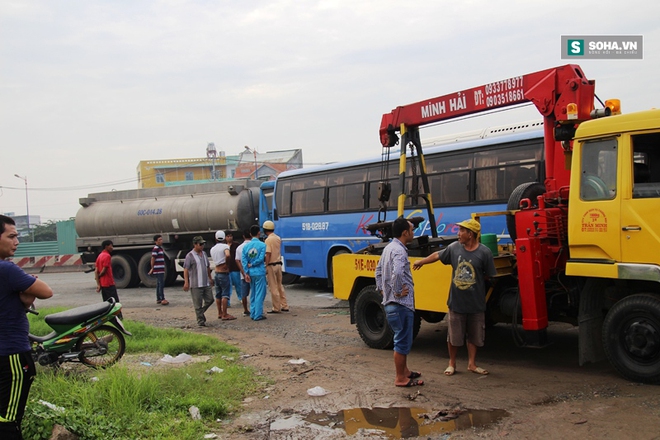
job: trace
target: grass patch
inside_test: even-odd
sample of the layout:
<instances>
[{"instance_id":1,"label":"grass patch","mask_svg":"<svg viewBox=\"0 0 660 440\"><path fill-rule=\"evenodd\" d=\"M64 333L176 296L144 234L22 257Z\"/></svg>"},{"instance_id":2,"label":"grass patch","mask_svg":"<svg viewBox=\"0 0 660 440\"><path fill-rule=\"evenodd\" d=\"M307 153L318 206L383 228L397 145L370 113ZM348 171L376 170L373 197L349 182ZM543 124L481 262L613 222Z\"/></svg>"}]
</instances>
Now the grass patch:
<instances>
[{"instance_id":1,"label":"grass patch","mask_svg":"<svg viewBox=\"0 0 660 440\"><path fill-rule=\"evenodd\" d=\"M216 419L224 418L238 410L244 397L257 392L266 384L266 379L256 376L253 370L236 362L238 352L236 348L210 336L186 332L181 330L156 328L131 320L125 322L127 329L135 336L127 338L127 354L154 353L176 355L183 352L193 355L210 355L210 361L176 366L166 365L146 366L139 363L132 364L122 361L107 370L95 370L79 366L58 369L40 367L31 391L23 423L24 439L49 439L53 424L63 425L82 439L112 438L117 439L198 439L219 428ZM46 309L37 317L30 317L32 333L44 334L50 331L42 319L46 315L62 309ZM202 420L192 420L188 410L192 406L199 408ZM59 411L40 404L40 399L64 409ZM208 373L213 365L223 369L223 373Z\"/></svg>"}]
</instances>

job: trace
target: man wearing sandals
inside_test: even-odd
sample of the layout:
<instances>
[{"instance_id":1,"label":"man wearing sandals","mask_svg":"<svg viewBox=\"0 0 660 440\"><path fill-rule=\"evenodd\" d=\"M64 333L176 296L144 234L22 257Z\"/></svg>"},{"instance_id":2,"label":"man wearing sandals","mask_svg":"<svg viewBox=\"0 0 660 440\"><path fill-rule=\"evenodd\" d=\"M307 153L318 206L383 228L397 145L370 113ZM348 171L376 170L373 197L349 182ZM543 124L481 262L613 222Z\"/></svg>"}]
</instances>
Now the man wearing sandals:
<instances>
[{"instance_id":1,"label":"man wearing sandals","mask_svg":"<svg viewBox=\"0 0 660 440\"><path fill-rule=\"evenodd\" d=\"M479 242L480 223L473 219L469 219L459 223L458 241L451 244L444 249L415 262L413 266L414 271L420 268L425 264L440 261L445 265L452 264L452 281L448 302L448 338L449 364L444 373L448 376L454 375L456 368L456 358L458 347L463 346L467 337L468 363L468 370L476 374L487 375L488 371L476 365L476 360L477 347L483 347L485 339L485 319L486 303L485 280L496 275L496 271L492 254L489 248Z\"/></svg>"},{"instance_id":2,"label":"man wearing sandals","mask_svg":"<svg viewBox=\"0 0 660 440\"><path fill-rule=\"evenodd\" d=\"M231 286L229 268L227 261L230 256L230 247L225 243L226 235L224 231L219 230L215 234L216 244L211 248L210 253L215 266L215 275L214 279L216 291L215 299L218 311L218 319L225 321L237 319L227 312L231 291Z\"/></svg>"},{"instance_id":3,"label":"man wearing sandals","mask_svg":"<svg viewBox=\"0 0 660 440\"><path fill-rule=\"evenodd\" d=\"M388 323L394 334L394 361L396 374L395 385L401 387L421 386L425 382L416 379L422 374L410 370L407 365L407 356L410 351L413 339L414 311L414 289L407 249L406 245L413 240L413 225L406 218L400 217L392 223L392 234L394 238L385 248L375 271L376 287L381 293Z\"/></svg>"}]
</instances>

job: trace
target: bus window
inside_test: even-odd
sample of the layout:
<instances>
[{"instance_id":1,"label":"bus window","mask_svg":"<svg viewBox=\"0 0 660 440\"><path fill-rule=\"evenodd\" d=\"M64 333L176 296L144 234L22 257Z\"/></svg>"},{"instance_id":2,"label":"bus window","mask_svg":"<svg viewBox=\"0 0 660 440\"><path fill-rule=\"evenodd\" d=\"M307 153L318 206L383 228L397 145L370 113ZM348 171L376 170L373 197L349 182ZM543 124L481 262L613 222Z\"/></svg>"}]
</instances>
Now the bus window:
<instances>
[{"instance_id":1,"label":"bus window","mask_svg":"<svg viewBox=\"0 0 660 440\"><path fill-rule=\"evenodd\" d=\"M427 168L427 174L431 174L459 170L464 170L472 168L472 153L466 154L465 153L460 155L446 157L430 155L426 160Z\"/></svg>"},{"instance_id":2,"label":"bus window","mask_svg":"<svg viewBox=\"0 0 660 440\"><path fill-rule=\"evenodd\" d=\"M292 205L291 214L321 213L324 212L324 198L325 188L314 188L309 190L292 191L291 194Z\"/></svg>"},{"instance_id":3,"label":"bus window","mask_svg":"<svg viewBox=\"0 0 660 440\"><path fill-rule=\"evenodd\" d=\"M328 211L333 212L337 211L356 210L363 210L365 207L365 183L360 183L358 184L354 184L331 187L328 190Z\"/></svg>"},{"instance_id":4,"label":"bus window","mask_svg":"<svg viewBox=\"0 0 660 440\"><path fill-rule=\"evenodd\" d=\"M277 197L276 195L278 215L282 216L282 215L286 216L291 214L291 183L288 181L280 181L277 185Z\"/></svg>"},{"instance_id":5,"label":"bus window","mask_svg":"<svg viewBox=\"0 0 660 440\"><path fill-rule=\"evenodd\" d=\"M389 201L386 204L387 207L392 208L397 208L397 200L400 193L400 187L398 178L394 179L390 179L386 182L389 182L391 186L391 192ZM380 208L380 203L377 198L378 194L377 193L378 182L369 182L369 201L368 208L376 210ZM410 204L409 199L405 204Z\"/></svg>"},{"instance_id":6,"label":"bus window","mask_svg":"<svg viewBox=\"0 0 660 440\"><path fill-rule=\"evenodd\" d=\"M449 173L431 176L429 180L431 188L431 192L434 202L441 204L464 203L469 202L469 171L462 171L460 172Z\"/></svg>"},{"instance_id":7,"label":"bus window","mask_svg":"<svg viewBox=\"0 0 660 440\"><path fill-rule=\"evenodd\" d=\"M367 177L367 169L350 169L335 173L333 173L328 175L328 186L339 185L366 181Z\"/></svg>"},{"instance_id":8,"label":"bus window","mask_svg":"<svg viewBox=\"0 0 660 440\"><path fill-rule=\"evenodd\" d=\"M317 175L302 176L291 179L291 190L293 191L316 187L326 187L326 174L315 174Z\"/></svg>"},{"instance_id":9,"label":"bus window","mask_svg":"<svg viewBox=\"0 0 660 440\"><path fill-rule=\"evenodd\" d=\"M507 200L515 188L524 183L538 181L538 179L535 165L512 165L502 169L504 176L504 194Z\"/></svg>"}]
</instances>

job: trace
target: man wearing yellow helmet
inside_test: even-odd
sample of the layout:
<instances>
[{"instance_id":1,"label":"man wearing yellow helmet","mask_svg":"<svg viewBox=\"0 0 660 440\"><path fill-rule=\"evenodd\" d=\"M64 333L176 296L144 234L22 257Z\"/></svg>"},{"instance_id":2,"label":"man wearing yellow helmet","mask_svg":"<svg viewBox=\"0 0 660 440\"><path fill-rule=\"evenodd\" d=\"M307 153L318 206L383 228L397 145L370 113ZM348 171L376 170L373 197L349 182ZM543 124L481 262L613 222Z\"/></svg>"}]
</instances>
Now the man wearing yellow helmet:
<instances>
[{"instance_id":1,"label":"man wearing yellow helmet","mask_svg":"<svg viewBox=\"0 0 660 440\"><path fill-rule=\"evenodd\" d=\"M481 227L480 223L472 218L458 223L458 240L443 249L415 262L412 266L414 270L420 269L424 264L440 261L444 264L450 264L453 271L449 297L447 302L449 310L448 319L448 336L447 340L449 356L449 364L443 373L449 377L455 373L458 347L463 346L467 338L468 360L468 371L485 376L489 372L475 364L477 348L484 345L485 337L485 321L486 301L485 280L496 275L496 271L492 254L489 248L479 242Z\"/></svg>"},{"instance_id":2,"label":"man wearing yellow helmet","mask_svg":"<svg viewBox=\"0 0 660 440\"><path fill-rule=\"evenodd\" d=\"M272 310L266 313L277 313L289 311L286 295L282 282L282 268L281 245L281 238L274 233L275 226L273 222L269 220L264 222L262 227L267 237L265 241L266 247L266 254L265 258L267 273L267 280L269 288L271 294Z\"/></svg>"}]
</instances>

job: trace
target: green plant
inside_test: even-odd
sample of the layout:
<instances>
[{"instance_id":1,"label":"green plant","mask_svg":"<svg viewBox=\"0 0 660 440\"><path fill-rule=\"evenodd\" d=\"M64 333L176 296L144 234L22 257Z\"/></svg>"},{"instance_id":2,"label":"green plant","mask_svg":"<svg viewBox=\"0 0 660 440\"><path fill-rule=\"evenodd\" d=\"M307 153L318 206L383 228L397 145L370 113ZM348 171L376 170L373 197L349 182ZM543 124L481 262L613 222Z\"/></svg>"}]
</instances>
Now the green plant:
<instances>
[{"instance_id":1,"label":"green plant","mask_svg":"<svg viewBox=\"0 0 660 440\"><path fill-rule=\"evenodd\" d=\"M33 385L23 424L24 438L32 440L49 438L54 424L60 424L83 439L199 439L201 432L212 432L217 426L215 421L239 410L242 399L263 387L266 380L238 362L222 358L223 354L236 354L237 349L213 337L176 330L154 328L138 322L127 321L127 328L135 335L128 338L129 353L140 353L177 354L182 352L209 355L211 360L181 366L163 365L147 366L135 361L130 362L130 354L118 364L106 370L93 370L86 368L40 368ZM191 406L198 406L203 420L192 420L188 411ZM62 412L46 407L40 400L64 408ZM220 373L208 373L213 365L224 370Z\"/></svg>"}]
</instances>

